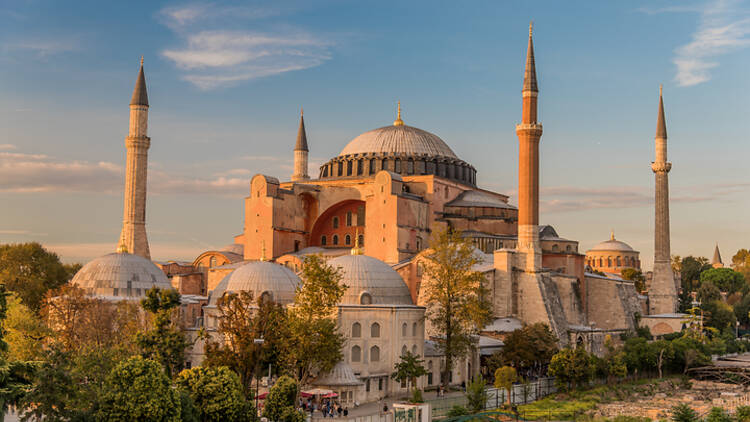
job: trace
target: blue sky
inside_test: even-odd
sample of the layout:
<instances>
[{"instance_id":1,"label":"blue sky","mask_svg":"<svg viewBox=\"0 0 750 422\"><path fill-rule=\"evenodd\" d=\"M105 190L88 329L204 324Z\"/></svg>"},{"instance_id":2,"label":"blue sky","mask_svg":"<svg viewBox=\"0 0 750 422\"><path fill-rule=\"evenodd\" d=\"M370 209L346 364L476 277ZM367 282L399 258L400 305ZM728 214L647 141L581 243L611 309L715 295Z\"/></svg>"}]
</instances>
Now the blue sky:
<instances>
[{"instance_id":1,"label":"blue sky","mask_svg":"<svg viewBox=\"0 0 750 422\"><path fill-rule=\"evenodd\" d=\"M300 106L304 106L313 172L359 133L393 122L396 101L401 99L406 123L435 133L478 170L478 185L515 196L518 152L514 126L520 119L520 94L528 24L533 19L542 124L542 223L553 224L562 236L580 241L582 251L609 237L610 230L640 251L642 260L649 269L653 251L653 176L651 169L659 83L663 82L669 139L673 254L709 256L718 241L727 261L750 235L746 214L750 204L748 90L750 3L737 1L525 2L482 1L362 2L340 1L292 2L61 2L29 0L0 2L0 242L41 241L70 261L86 260L114 249L121 225L122 183L129 102L140 56L144 55L150 103L150 175L147 225L154 259L192 259L199 251L224 245L242 230L243 201L251 175L261 172L288 180Z\"/></svg>"}]
</instances>

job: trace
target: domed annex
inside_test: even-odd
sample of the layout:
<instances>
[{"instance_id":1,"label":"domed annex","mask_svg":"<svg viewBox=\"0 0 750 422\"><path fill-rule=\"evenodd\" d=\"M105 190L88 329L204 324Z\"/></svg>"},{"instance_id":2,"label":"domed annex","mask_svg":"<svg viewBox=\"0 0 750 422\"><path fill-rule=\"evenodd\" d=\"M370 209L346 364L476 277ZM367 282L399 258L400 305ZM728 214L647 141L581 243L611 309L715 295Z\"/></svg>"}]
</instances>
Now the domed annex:
<instances>
[{"instance_id":1,"label":"domed annex","mask_svg":"<svg viewBox=\"0 0 750 422\"><path fill-rule=\"evenodd\" d=\"M615 239L614 233L612 233L610 239L599 243L586 252L586 263L594 270L612 273L621 273L622 270L628 268L640 269L639 253L626 243Z\"/></svg>"},{"instance_id":2,"label":"domed annex","mask_svg":"<svg viewBox=\"0 0 750 422\"><path fill-rule=\"evenodd\" d=\"M237 293L243 291L251 292L256 299L265 296L279 304L288 304L293 302L296 288L301 282L296 274L282 265L266 261L253 261L245 264L233 271L220 282L210 295L209 307L216 307L219 298L228 292Z\"/></svg>"},{"instance_id":3,"label":"domed annex","mask_svg":"<svg viewBox=\"0 0 750 422\"><path fill-rule=\"evenodd\" d=\"M458 158L448 145L438 136L418 128L405 125L401 117L400 103L399 102L398 116L393 125L383 127L363 133L352 140L343 148L340 154L321 167L320 172L320 179L333 179L351 177L373 177L378 171L386 170L403 175L436 175L474 187L476 180L476 171L474 167Z\"/></svg>"},{"instance_id":4,"label":"domed annex","mask_svg":"<svg viewBox=\"0 0 750 422\"><path fill-rule=\"evenodd\" d=\"M71 283L83 289L89 294L102 297L129 298L137 299L143 297L148 289L155 287L163 289L172 289L172 285L164 273L152 262L140 256L123 252L108 254L93 260L82 267L73 278Z\"/></svg>"},{"instance_id":5,"label":"domed annex","mask_svg":"<svg viewBox=\"0 0 750 422\"><path fill-rule=\"evenodd\" d=\"M339 256L330 260L328 264L335 268L339 268L343 277L341 282L349 287L341 300L341 304L360 305L380 304L399 305L413 305L409 290L400 275L387 264L373 257L357 254Z\"/></svg>"}]
</instances>

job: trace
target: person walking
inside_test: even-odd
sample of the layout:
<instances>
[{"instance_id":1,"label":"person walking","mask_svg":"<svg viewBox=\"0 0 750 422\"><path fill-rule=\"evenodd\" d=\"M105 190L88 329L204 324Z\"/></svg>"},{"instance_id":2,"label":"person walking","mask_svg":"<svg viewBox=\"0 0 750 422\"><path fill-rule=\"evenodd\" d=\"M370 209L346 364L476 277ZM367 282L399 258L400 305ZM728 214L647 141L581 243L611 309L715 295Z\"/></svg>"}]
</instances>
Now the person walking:
<instances>
[{"instance_id":1,"label":"person walking","mask_svg":"<svg viewBox=\"0 0 750 422\"><path fill-rule=\"evenodd\" d=\"M348 417L348 412L349 414L348 407L345 407L343 411L343 413L344 417Z\"/></svg>"}]
</instances>

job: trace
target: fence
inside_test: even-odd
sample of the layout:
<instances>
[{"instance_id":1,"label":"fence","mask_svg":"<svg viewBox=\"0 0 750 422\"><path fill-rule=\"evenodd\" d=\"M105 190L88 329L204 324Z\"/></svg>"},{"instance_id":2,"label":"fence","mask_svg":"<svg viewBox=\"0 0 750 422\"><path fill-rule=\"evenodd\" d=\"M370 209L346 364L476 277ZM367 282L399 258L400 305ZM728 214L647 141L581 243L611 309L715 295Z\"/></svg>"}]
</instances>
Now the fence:
<instances>
[{"instance_id":1,"label":"fence","mask_svg":"<svg viewBox=\"0 0 750 422\"><path fill-rule=\"evenodd\" d=\"M336 417L335 420L337 422L394 422L393 412L389 412L387 413L383 413L371 415L354 417ZM320 422L332 420L329 418L325 418L317 416L310 418L308 412L307 422Z\"/></svg>"},{"instance_id":2,"label":"fence","mask_svg":"<svg viewBox=\"0 0 750 422\"><path fill-rule=\"evenodd\" d=\"M541 378L535 381L523 384L514 384L510 396L510 402L515 405L525 404L542 398L557 391L554 380L551 376L546 378ZM441 398L428 401L432 407L432 411L433 419L445 417L454 406L459 406L466 407L467 401L465 396ZM486 388L487 398L484 409L495 409L508 402L507 390L502 389Z\"/></svg>"}]
</instances>

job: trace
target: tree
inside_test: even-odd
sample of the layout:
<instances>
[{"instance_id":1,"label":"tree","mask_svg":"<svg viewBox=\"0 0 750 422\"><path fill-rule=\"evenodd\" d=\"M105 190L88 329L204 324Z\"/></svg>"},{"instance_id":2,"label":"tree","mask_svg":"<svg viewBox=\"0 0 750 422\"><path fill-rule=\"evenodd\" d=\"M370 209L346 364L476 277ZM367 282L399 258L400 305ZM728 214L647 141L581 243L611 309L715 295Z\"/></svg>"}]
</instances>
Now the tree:
<instances>
[{"instance_id":1,"label":"tree","mask_svg":"<svg viewBox=\"0 0 750 422\"><path fill-rule=\"evenodd\" d=\"M21 404L24 397L29 390L32 382L32 378L36 365L29 362L10 360L5 357L8 350L8 345L5 340L5 324L8 308L7 301L8 293L4 284L0 284L0 422L2 422L5 414L9 408Z\"/></svg>"},{"instance_id":2,"label":"tree","mask_svg":"<svg viewBox=\"0 0 750 422\"><path fill-rule=\"evenodd\" d=\"M738 422L750 422L750 406L738 406L736 410L736 412L735 416Z\"/></svg>"},{"instance_id":3,"label":"tree","mask_svg":"<svg viewBox=\"0 0 750 422\"><path fill-rule=\"evenodd\" d=\"M106 384L106 390L97 413L99 419L111 421L132 421L139 420L179 422L181 413L179 393L171 387L169 380L160 363L140 357L133 357L116 366L107 377Z\"/></svg>"},{"instance_id":4,"label":"tree","mask_svg":"<svg viewBox=\"0 0 750 422\"><path fill-rule=\"evenodd\" d=\"M447 388L455 360L465 356L471 348L475 347L476 338L480 330L490 322L492 314L487 292L484 275L480 272L474 271L474 266L479 263L479 259L475 253L475 249L470 240L462 237L460 232L441 229L434 234L430 248L424 255L426 259L423 279L420 296L424 296L427 318L435 331L438 347L444 355L445 359L442 376L442 382Z\"/></svg>"},{"instance_id":5,"label":"tree","mask_svg":"<svg viewBox=\"0 0 750 422\"><path fill-rule=\"evenodd\" d=\"M6 337L9 346L7 355L11 360L24 361L37 361L42 359L44 354L43 349L44 341L53 333L41 319L37 314L32 311L25 305L21 301L14 293L8 297L7 302L8 306L5 324L6 331Z\"/></svg>"},{"instance_id":6,"label":"tree","mask_svg":"<svg viewBox=\"0 0 750 422\"><path fill-rule=\"evenodd\" d=\"M508 404L511 405L511 390L514 382L516 382L518 377L515 368L508 366L504 366L497 369L494 374L495 378L494 387L498 389L503 389L507 391Z\"/></svg>"},{"instance_id":7,"label":"tree","mask_svg":"<svg viewBox=\"0 0 750 422\"><path fill-rule=\"evenodd\" d=\"M720 291L732 293L739 291L746 285L744 275L729 268L712 268L704 271L700 274L701 285L710 282L717 287Z\"/></svg>"},{"instance_id":8,"label":"tree","mask_svg":"<svg viewBox=\"0 0 750 422\"><path fill-rule=\"evenodd\" d=\"M198 412L198 420L202 422L237 421L248 421L252 419L252 408L244 396L239 378L233 371L226 367L211 368L197 367L184 370L178 375L175 383L179 388L188 393Z\"/></svg>"},{"instance_id":9,"label":"tree","mask_svg":"<svg viewBox=\"0 0 750 422\"><path fill-rule=\"evenodd\" d=\"M282 376L276 382L270 390L265 402L265 406L263 412L263 417L267 418L271 421L280 422L302 422L305 418L303 414L296 409L296 402L299 391L299 387L296 381L292 378L288 376Z\"/></svg>"},{"instance_id":10,"label":"tree","mask_svg":"<svg viewBox=\"0 0 750 422\"><path fill-rule=\"evenodd\" d=\"M736 271L742 273L746 280L750 280L750 251L745 248L738 250L736 254L732 257L732 268Z\"/></svg>"},{"instance_id":11,"label":"tree","mask_svg":"<svg viewBox=\"0 0 750 422\"><path fill-rule=\"evenodd\" d=\"M684 404L677 405L672 408L672 413L671 420L674 422L699 422L700 419L697 413L688 405L683 403Z\"/></svg>"},{"instance_id":12,"label":"tree","mask_svg":"<svg viewBox=\"0 0 750 422\"><path fill-rule=\"evenodd\" d=\"M720 407L713 407L705 419L706 422L734 422L735 420L727 411Z\"/></svg>"},{"instance_id":13,"label":"tree","mask_svg":"<svg viewBox=\"0 0 750 422\"><path fill-rule=\"evenodd\" d=\"M633 268L626 268L621 271L622 278L626 280L633 281L635 286L636 291L640 293L644 293L646 289L645 282L646 281L645 277L641 271Z\"/></svg>"},{"instance_id":14,"label":"tree","mask_svg":"<svg viewBox=\"0 0 750 422\"><path fill-rule=\"evenodd\" d=\"M258 375L258 369L270 365L278 374L287 369L288 341L290 334L288 317L284 307L271 301L265 300L255 301L251 292L243 291L237 293L228 293L218 300L217 306L220 317L217 329L219 339L209 339L206 343L206 358L203 364L210 367L226 366L237 373L246 396L250 396L253 378ZM255 341L257 339L264 339L262 344Z\"/></svg>"},{"instance_id":15,"label":"tree","mask_svg":"<svg viewBox=\"0 0 750 422\"><path fill-rule=\"evenodd\" d=\"M16 293L23 303L35 312L37 312L47 291L57 288L67 282L81 266L76 264L67 266L62 264L57 254L48 251L36 242L29 243L0 245L0 283L5 284L8 290Z\"/></svg>"},{"instance_id":16,"label":"tree","mask_svg":"<svg viewBox=\"0 0 750 422\"><path fill-rule=\"evenodd\" d=\"M37 421L65 421L83 419L87 413L76 408L76 404L80 403L80 396L82 392L72 374L72 360L71 353L55 347L45 350L44 361L35 372L32 387L22 400L21 407L23 411L22 421L32 420Z\"/></svg>"},{"instance_id":17,"label":"tree","mask_svg":"<svg viewBox=\"0 0 750 422\"><path fill-rule=\"evenodd\" d=\"M611 336L607 335L604 342L605 352L601 360L604 366L604 371L610 383L617 378L624 378L627 374L627 366L625 362L625 354L622 348L616 346Z\"/></svg>"},{"instance_id":18,"label":"tree","mask_svg":"<svg viewBox=\"0 0 750 422\"><path fill-rule=\"evenodd\" d=\"M704 310L704 314L707 318L705 324L706 326L715 328L721 332L727 329L732 329L733 331L736 321L735 314L733 308L720 300L715 300L703 305Z\"/></svg>"},{"instance_id":19,"label":"tree","mask_svg":"<svg viewBox=\"0 0 750 422\"><path fill-rule=\"evenodd\" d=\"M483 411L486 404L488 396L487 393L485 380L481 377L476 377L473 381L469 383L466 390L467 406L470 413L474 414Z\"/></svg>"},{"instance_id":20,"label":"tree","mask_svg":"<svg viewBox=\"0 0 750 422\"><path fill-rule=\"evenodd\" d=\"M553 355L558 352L557 339L546 323L534 323L513 331L504 340L505 346L491 358L495 368L505 365L513 366L518 371L524 373L534 372L537 376L542 375L543 370L549 362Z\"/></svg>"},{"instance_id":21,"label":"tree","mask_svg":"<svg viewBox=\"0 0 750 422\"><path fill-rule=\"evenodd\" d=\"M704 257L697 257L689 256L682 259L680 266L681 283L684 291L693 291L697 289L699 285L700 274L704 271L711 268L711 266L708 259Z\"/></svg>"},{"instance_id":22,"label":"tree","mask_svg":"<svg viewBox=\"0 0 750 422\"><path fill-rule=\"evenodd\" d=\"M136 335L136 343L140 349L143 357L147 359L151 359L160 363L170 377L182 369L185 359L185 350L189 345L184 333L173 321L175 310L180 304L180 295L175 289L160 289L155 287L146 291L146 297L141 300L141 306L153 315L153 323L151 328Z\"/></svg>"},{"instance_id":23,"label":"tree","mask_svg":"<svg viewBox=\"0 0 750 422\"><path fill-rule=\"evenodd\" d=\"M290 342L287 352L299 385L307 385L312 373L325 373L331 370L342 358L343 335L338 330L335 310L348 287L341 282L342 277L338 269L328 265L320 256L310 255L304 258L301 275L302 283L297 289L293 306L289 313Z\"/></svg>"},{"instance_id":24,"label":"tree","mask_svg":"<svg viewBox=\"0 0 750 422\"><path fill-rule=\"evenodd\" d=\"M567 348L563 349L553 356L550 363L549 371L552 376L556 377L556 382L561 388L565 388L569 383L574 389L579 383L587 382L592 378L594 371L594 363L590 354L582 347L574 349Z\"/></svg>"},{"instance_id":25,"label":"tree","mask_svg":"<svg viewBox=\"0 0 750 422\"><path fill-rule=\"evenodd\" d=\"M423 360L419 358L419 356L408 351L400 357L400 362L396 363L395 370L390 377L399 382L410 381L413 391L411 402L415 403L421 403L422 399L420 391L417 385L417 378L427 375L427 371L423 365Z\"/></svg>"},{"instance_id":26,"label":"tree","mask_svg":"<svg viewBox=\"0 0 750 422\"><path fill-rule=\"evenodd\" d=\"M708 281L701 284L701 286L698 290L697 295L697 299L702 303L709 303L714 301L718 301L722 299L720 291L712 282Z\"/></svg>"}]
</instances>

